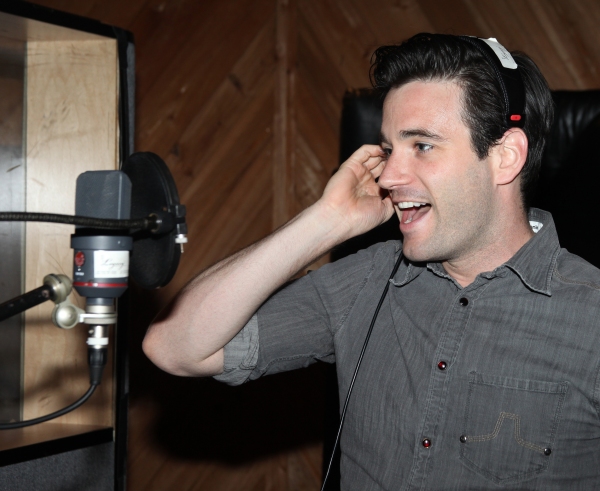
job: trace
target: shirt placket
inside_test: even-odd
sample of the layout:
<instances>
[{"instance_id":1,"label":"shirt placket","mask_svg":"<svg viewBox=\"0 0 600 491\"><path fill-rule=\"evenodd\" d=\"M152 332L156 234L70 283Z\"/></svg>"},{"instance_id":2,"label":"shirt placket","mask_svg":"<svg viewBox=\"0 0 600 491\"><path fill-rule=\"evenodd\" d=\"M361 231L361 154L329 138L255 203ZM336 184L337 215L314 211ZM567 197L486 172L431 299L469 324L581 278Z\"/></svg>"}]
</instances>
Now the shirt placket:
<instances>
[{"instance_id":1,"label":"shirt placket","mask_svg":"<svg viewBox=\"0 0 600 491\"><path fill-rule=\"evenodd\" d=\"M466 288L461 290L452 298L448 313L445 317L442 326L443 330L432 362L424 414L420 427L419 435L417 439L412 468L406 490L428 489L426 479L437 459L444 458L441 453L442 424L448 401L448 394L451 387L452 373L457 360L457 355L472 312L478 299L490 283L482 278L477 278L475 282Z\"/></svg>"}]
</instances>

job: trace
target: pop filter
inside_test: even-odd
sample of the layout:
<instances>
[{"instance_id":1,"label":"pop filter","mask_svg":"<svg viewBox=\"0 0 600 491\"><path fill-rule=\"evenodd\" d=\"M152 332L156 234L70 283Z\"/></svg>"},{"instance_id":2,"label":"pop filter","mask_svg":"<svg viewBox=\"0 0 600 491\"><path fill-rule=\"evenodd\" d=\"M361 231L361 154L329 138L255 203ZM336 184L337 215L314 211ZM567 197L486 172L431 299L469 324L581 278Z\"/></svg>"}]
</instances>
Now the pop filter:
<instances>
[{"instance_id":1,"label":"pop filter","mask_svg":"<svg viewBox=\"0 0 600 491\"><path fill-rule=\"evenodd\" d=\"M131 219L147 217L152 214L157 215L161 221L170 222L175 221L175 228L164 233L141 230L133 233L133 248L130 261L130 277L140 286L147 289L154 289L164 286L173 278L179 263L182 244L186 242L185 206L181 205L174 180L165 162L156 154L149 152L139 152L133 154L126 159L121 168L131 181L132 186L131 207Z\"/></svg>"}]
</instances>

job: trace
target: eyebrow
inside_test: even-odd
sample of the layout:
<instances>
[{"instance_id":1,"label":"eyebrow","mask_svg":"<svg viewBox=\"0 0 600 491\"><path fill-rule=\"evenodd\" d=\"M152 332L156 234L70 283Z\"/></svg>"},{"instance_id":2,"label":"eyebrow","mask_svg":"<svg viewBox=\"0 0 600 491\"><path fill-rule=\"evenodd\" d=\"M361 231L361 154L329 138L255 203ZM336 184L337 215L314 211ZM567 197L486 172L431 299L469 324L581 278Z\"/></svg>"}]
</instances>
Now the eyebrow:
<instances>
[{"instance_id":1,"label":"eyebrow","mask_svg":"<svg viewBox=\"0 0 600 491\"><path fill-rule=\"evenodd\" d=\"M403 140L415 137L423 137L442 142L448 140L437 134L431 132L425 129L420 128L416 128L412 129L403 130L398 133L399 139ZM383 133L380 133L380 142L383 143L390 144L389 140L386 137Z\"/></svg>"}]
</instances>

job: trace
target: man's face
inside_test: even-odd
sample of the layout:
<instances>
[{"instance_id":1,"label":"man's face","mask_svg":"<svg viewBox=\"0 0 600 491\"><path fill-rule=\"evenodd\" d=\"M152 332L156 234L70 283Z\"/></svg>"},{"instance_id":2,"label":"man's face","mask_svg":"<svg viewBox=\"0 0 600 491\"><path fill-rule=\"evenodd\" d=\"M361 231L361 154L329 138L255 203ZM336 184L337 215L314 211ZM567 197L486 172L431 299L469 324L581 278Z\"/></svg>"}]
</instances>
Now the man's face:
<instances>
[{"instance_id":1,"label":"man's face","mask_svg":"<svg viewBox=\"0 0 600 491\"><path fill-rule=\"evenodd\" d=\"M471 146L470 131L461 119L461 89L455 82L411 82L389 92L384 103L382 130L382 147L389 157L377 183L389 192L400 220L400 229L404 237L403 249L406 256L415 261L457 261L485 251L496 238L494 234L493 181L489 159L479 160Z\"/></svg>"}]
</instances>

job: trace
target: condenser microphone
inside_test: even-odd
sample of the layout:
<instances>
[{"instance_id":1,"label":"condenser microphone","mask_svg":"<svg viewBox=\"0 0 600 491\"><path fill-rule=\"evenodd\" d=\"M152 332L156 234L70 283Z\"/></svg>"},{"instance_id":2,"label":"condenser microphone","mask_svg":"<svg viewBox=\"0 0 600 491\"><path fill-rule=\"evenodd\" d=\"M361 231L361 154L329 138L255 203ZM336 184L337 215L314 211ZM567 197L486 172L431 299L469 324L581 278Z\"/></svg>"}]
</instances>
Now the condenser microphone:
<instances>
[{"instance_id":1,"label":"condenser microphone","mask_svg":"<svg viewBox=\"0 0 600 491\"><path fill-rule=\"evenodd\" d=\"M76 225L75 233L71 237L71 246L74 250L72 287L86 300L85 311L69 302L71 282L65 275L46 275L43 286L0 305L0 316L11 316L49 299L56 303L52 316L53 324L64 329L71 329L81 322L89 326L87 344L90 369L90 388L78 401L62 409L41 417L14 423L0 424L0 430L20 428L51 420L72 411L87 401L101 382L103 368L107 363L109 325L116 324L117 316L115 302L127 289L129 276L142 288L153 289L165 286L176 272L184 245L187 241L186 208L180 203L176 186L168 167L158 155L148 152L139 152L131 155L123 162L122 171L92 171L81 174L76 181L75 216L44 213L0 212L0 221L38 221Z\"/></svg>"},{"instance_id":2,"label":"condenser microphone","mask_svg":"<svg viewBox=\"0 0 600 491\"><path fill-rule=\"evenodd\" d=\"M129 272L129 258L133 245L133 240L128 234L128 230L117 230L111 233L103 230L77 226L76 231L71 237L71 246L74 250L73 273L73 287L86 301L84 323L89 324L88 351L88 358L90 365L90 383L99 386L103 368L107 361L108 333L109 325L116 323L115 299L121 296L127 288ZM131 206L131 182L127 175L121 171L90 171L79 175L76 184L76 194L75 213L79 216L108 219L129 219Z\"/></svg>"},{"instance_id":3,"label":"condenser microphone","mask_svg":"<svg viewBox=\"0 0 600 491\"><path fill-rule=\"evenodd\" d=\"M122 295L127 288L129 272L129 252L132 248L132 239L127 230L109 232L105 230L76 226L76 232L71 238L71 245L74 250L74 263L73 286L81 296L94 303L109 303L98 299L114 299ZM121 171L90 171L82 174L77 178L75 212L76 216L110 219L129 219L131 207L131 182L127 175Z\"/></svg>"}]
</instances>

